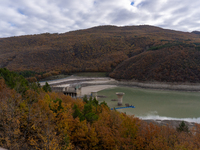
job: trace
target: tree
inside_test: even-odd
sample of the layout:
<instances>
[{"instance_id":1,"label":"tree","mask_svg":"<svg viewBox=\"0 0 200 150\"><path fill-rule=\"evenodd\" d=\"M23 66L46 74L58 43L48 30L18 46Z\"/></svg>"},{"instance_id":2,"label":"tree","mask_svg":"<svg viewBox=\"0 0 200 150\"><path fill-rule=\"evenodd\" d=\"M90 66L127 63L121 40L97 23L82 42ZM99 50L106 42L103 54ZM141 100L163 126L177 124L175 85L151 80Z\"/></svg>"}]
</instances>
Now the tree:
<instances>
[{"instance_id":1,"label":"tree","mask_svg":"<svg viewBox=\"0 0 200 150\"><path fill-rule=\"evenodd\" d=\"M83 100L85 103L88 103L87 95L84 95Z\"/></svg>"},{"instance_id":2,"label":"tree","mask_svg":"<svg viewBox=\"0 0 200 150\"><path fill-rule=\"evenodd\" d=\"M0 79L0 146L10 149L20 149L20 148L22 145L23 140L22 133L20 130L20 124L21 110L20 112L21 96L14 90L12 90L6 87L5 82L3 79Z\"/></svg>"},{"instance_id":3,"label":"tree","mask_svg":"<svg viewBox=\"0 0 200 150\"><path fill-rule=\"evenodd\" d=\"M25 93L28 89L29 84L27 80L22 76L10 71L5 68L0 68L0 77L1 75L4 79L6 84L12 89L14 89L19 93L23 95L25 94Z\"/></svg>"},{"instance_id":4,"label":"tree","mask_svg":"<svg viewBox=\"0 0 200 150\"><path fill-rule=\"evenodd\" d=\"M80 121L86 120L85 119L85 118L82 113L79 109L77 105L75 104L73 108L74 111L73 114L72 114L74 119L78 117L79 117Z\"/></svg>"},{"instance_id":5,"label":"tree","mask_svg":"<svg viewBox=\"0 0 200 150\"><path fill-rule=\"evenodd\" d=\"M183 120L179 125L179 127L177 127L177 131L180 132L189 132L189 128L188 127Z\"/></svg>"},{"instance_id":6,"label":"tree","mask_svg":"<svg viewBox=\"0 0 200 150\"><path fill-rule=\"evenodd\" d=\"M46 92L51 92L51 88L49 84L46 82L44 86L41 88Z\"/></svg>"}]
</instances>

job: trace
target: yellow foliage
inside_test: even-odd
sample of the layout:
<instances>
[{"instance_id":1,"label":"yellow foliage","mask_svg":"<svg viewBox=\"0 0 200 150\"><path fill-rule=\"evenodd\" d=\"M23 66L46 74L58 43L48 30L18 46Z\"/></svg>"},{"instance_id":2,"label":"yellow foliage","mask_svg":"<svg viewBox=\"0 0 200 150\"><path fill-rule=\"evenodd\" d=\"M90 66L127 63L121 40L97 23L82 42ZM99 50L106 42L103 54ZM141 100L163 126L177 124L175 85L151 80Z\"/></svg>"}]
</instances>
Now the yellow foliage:
<instances>
[{"instance_id":1,"label":"yellow foliage","mask_svg":"<svg viewBox=\"0 0 200 150\"><path fill-rule=\"evenodd\" d=\"M42 149L46 150L77 149L122 149L126 150L139 149L161 149L165 150L172 149L187 149L191 150L196 149L200 149L200 127L198 123L190 133L180 133L168 126L159 126L151 123L147 123L133 116L129 116L123 113L118 112L114 110L112 111L106 105L99 105L97 109L93 109L92 113L98 114L98 120L91 123L86 120L80 121L79 117L73 118L73 113L75 111L71 108L76 104L81 112L84 108L85 103L80 99L76 100L62 94L54 93L47 93L41 92L38 96L34 91L30 90L22 97L13 90L7 88L2 80L0 80L0 126L0 146L9 149L15 149L17 150L23 147L25 149ZM58 98L62 101L60 110L54 111L58 109L59 103L54 101Z\"/></svg>"}]
</instances>

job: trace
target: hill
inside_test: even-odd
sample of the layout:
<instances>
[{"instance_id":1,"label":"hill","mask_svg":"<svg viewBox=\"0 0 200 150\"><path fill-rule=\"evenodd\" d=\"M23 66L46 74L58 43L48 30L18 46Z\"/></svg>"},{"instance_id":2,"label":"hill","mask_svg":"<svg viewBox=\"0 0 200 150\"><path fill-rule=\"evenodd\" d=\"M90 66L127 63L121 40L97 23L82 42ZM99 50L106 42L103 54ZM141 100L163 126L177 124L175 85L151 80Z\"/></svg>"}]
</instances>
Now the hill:
<instances>
[{"instance_id":1,"label":"hill","mask_svg":"<svg viewBox=\"0 0 200 150\"><path fill-rule=\"evenodd\" d=\"M169 30L147 25L140 26L127 26L123 27L109 26L101 26L88 29L69 32L62 34L51 34L47 33L36 35L31 35L6 38L0 38L0 66L1 68L5 67L13 71L33 71L39 73L45 73L44 77L54 74L76 72L85 72L89 71L100 72L110 72L110 76L117 79L157 80L158 81L171 81L169 82L180 81L199 82L199 74L200 68L199 63L200 37L198 34L192 33ZM37 74L36 78L41 78L41 76Z\"/></svg>"}]
</instances>

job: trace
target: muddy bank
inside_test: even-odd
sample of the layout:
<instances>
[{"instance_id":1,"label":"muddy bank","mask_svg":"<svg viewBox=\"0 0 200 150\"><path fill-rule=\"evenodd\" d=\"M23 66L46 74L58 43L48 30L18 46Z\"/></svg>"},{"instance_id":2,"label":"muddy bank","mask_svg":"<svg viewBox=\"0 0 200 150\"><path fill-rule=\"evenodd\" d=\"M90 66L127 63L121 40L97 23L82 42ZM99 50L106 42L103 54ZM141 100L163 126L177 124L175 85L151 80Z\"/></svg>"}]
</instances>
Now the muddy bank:
<instances>
[{"instance_id":1,"label":"muddy bank","mask_svg":"<svg viewBox=\"0 0 200 150\"><path fill-rule=\"evenodd\" d=\"M154 82L144 82L128 81L118 81L117 85L124 86L130 86L143 88L156 89L170 90L185 91L200 91L200 84L198 83L194 84L190 83L170 83Z\"/></svg>"},{"instance_id":2,"label":"muddy bank","mask_svg":"<svg viewBox=\"0 0 200 150\"><path fill-rule=\"evenodd\" d=\"M141 88L153 89L166 90L185 91L200 91L200 83L171 83L155 82L145 82L129 81L118 81L113 79L105 84L109 85L124 86L125 86ZM83 85L83 86L94 85L99 85L104 83L97 83L93 82L89 83L85 82Z\"/></svg>"},{"instance_id":3,"label":"muddy bank","mask_svg":"<svg viewBox=\"0 0 200 150\"><path fill-rule=\"evenodd\" d=\"M81 92L82 95L90 95L92 91L93 92L96 92L106 89L110 88L117 87L116 85L94 85L92 86L88 86L82 87Z\"/></svg>"},{"instance_id":4,"label":"muddy bank","mask_svg":"<svg viewBox=\"0 0 200 150\"><path fill-rule=\"evenodd\" d=\"M54 86L58 85L73 84L80 84L84 86L85 85L90 85L94 84L94 85L98 84L103 85L101 84L109 83L109 84L113 82L114 80L114 82L117 81L113 79L108 77L83 77L71 76L66 78L54 80L44 81L40 82L41 85L45 85L45 82L48 82L49 85Z\"/></svg>"},{"instance_id":5,"label":"muddy bank","mask_svg":"<svg viewBox=\"0 0 200 150\"><path fill-rule=\"evenodd\" d=\"M50 81L47 81L50 85L54 86L58 85L73 84L79 84L83 87L95 85L109 85L122 86L126 86L142 88L155 89L169 90L186 91L200 91L200 83L176 83L158 82L144 82L132 81L128 81L124 80L118 81L112 78L106 77L83 77L72 76L62 79ZM41 85L43 85L46 83L44 82L40 82Z\"/></svg>"},{"instance_id":6,"label":"muddy bank","mask_svg":"<svg viewBox=\"0 0 200 150\"><path fill-rule=\"evenodd\" d=\"M149 120L143 119L142 120L148 123L151 123L162 126L167 126L167 125L172 127L176 129L180 125L182 121L178 120L153 120L147 119ZM185 125L188 126L189 130L191 130L194 126L195 128L195 124L198 124L194 122L190 122L184 121Z\"/></svg>"}]
</instances>

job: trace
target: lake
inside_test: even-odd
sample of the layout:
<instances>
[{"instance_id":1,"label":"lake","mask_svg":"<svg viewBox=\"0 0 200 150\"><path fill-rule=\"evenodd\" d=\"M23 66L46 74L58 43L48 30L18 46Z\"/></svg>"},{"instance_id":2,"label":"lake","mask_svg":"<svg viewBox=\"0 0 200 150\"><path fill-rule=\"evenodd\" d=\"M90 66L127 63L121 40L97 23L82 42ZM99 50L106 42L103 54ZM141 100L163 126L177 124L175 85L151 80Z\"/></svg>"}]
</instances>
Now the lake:
<instances>
[{"instance_id":1,"label":"lake","mask_svg":"<svg viewBox=\"0 0 200 150\"><path fill-rule=\"evenodd\" d=\"M118 107L117 105L117 101L110 101L113 99L117 99L116 92L124 92L125 94L123 98L123 104L125 107L125 103L129 103L129 105L133 105L136 107L134 108L118 109L118 111L125 112L130 115L134 115L141 118L146 119L170 119L179 120L192 121L200 123L200 92L190 92L159 90L147 89L128 87L114 87L116 88L111 88L103 90L98 92L98 95L103 95L107 97L105 98L98 99L101 101L105 101L108 105L110 107Z\"/></svg>"}]
</instances>

